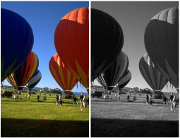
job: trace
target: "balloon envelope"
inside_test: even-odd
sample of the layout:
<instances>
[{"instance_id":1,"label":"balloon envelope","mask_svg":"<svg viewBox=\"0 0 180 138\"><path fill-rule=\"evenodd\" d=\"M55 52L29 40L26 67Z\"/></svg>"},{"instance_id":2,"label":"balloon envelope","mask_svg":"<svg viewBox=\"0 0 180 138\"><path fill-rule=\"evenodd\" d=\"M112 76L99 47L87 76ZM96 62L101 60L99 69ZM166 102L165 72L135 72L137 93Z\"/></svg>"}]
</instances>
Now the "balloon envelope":
<instances>
[{"instance_id":1,"label":"balloon envelope","mask_svg":"<svg viewBox=\"0 0 180 138\"><path fill-rule=\"evenodd\" d=\"M42 76L41 72L37 69L26 85L27 88L30 89L34 88L39 82L41 80Z\"/></svg>"},{"instance_id":2,"label":"balloon envelope","mask_svg":"<svg viewBox=\"0 0 180 138\"><path fill-rule=\"evenodd\" d=\"M65 64L63 63L58 54L57 52L50 60L49 65L49 69L52 75L55 80L63 90L64 90L66 94L70 94L70 92L77 83L78 81L74 76L67 68Z\"/></svg>"},{"instance_id":3,"label":"balloon envelope","mask_svg":"<svg viewBox=\"0 0 180 138\"><path fill-rule=\"evenodd\" d=\"M145 32L144 41L145 39L145 47L148 54L152 61L162 74L177 88L179 87L179 11L178 7L173 7L162 11L153 17L147 26Z\"/></svg>"},{"instance_id":4,"label":"balloon envelope","mask_svg":"<svg viewBox=\"0 0 180 138\"><path fill-rule=\"evenodd\" d=\"M38 58L36 54L35 53L31 51L27 58L16 71L9 75L6 79L12 86L16 87L25 86L36 70L39 64Z\"/></svg>"},{"instance_id":5,"label":"balloon envelope","mask_svg":"<svg viewBox=\"0 0 180 138\"><path fill-rule=\"evenodd\" d=\"M72 11L63 17L57 26L55 31L54 40L56 49L61 59L66 66L69 70L79 81L84 87L89 88L89 7L83 7Z\"/></svg>"},{"instance_id":6,"label":"balloon envelope","mask_svg":"<svg viewBox=\"0 0 180 138\"><path fill-rule=\"evenodd\" d=\"M93 81L115 61L121 51L122 47L123 47L124 39L123 32L120 25L119 24L113 17L106 13L102 11L95 9L92 8L91 11L91 81Z\"/></svg>"},{"instance_id":7,"label":"balloon envelope","mask_svg":"<svg viewBox=\"0 0 180 138\"><path fill-rule=\"evenodd\" d=\"M119 80L127 69L129 64L129 61L127 55L123 52L121 50L121 52L117 58L110 67L103 72L98 78L98 79L102 80L103 83L107 83L105 84L107 85L109 90L113 89L113 85L114 87L118 82Z\"/></svg>"},{"instance_id":8,"label":"balloon envelope","mask_svg":"<svg viewBox=\"0 0 180 138\"><path fill-rule=\"evenodd\" d=\"M162 90L167 83L168 81L164 76L156 67L153 63L148 55L149 54L145 54L140 60L139 65L139 69L143 77L152 89L158 91Z\"/></svg>"},{"instance_id":9,"label":"balloon envelope","mask_svg":"<svg viewBox=\"0 0 180 138\"><path fill-rule=\"evenodd\" d=\"M28 23L23 17L12 11L4 9L1 8L1 83L5 79L13 72L25 61L31 50L33 46L34 40L32 29Z\"/></svg>"},{"instance_id":10,"label":"balloon envelope","mask_svg":"<svg viewBox=\"0 0 180 138\"><path fill-rule=\"evenodd\" d=\"M124 88L129 82L130 81L132 76L130 71L129 70L125 71L125 73L123 75L119 80L117 84L117 87L120 89Z\"/></svg>"}]
</instances>

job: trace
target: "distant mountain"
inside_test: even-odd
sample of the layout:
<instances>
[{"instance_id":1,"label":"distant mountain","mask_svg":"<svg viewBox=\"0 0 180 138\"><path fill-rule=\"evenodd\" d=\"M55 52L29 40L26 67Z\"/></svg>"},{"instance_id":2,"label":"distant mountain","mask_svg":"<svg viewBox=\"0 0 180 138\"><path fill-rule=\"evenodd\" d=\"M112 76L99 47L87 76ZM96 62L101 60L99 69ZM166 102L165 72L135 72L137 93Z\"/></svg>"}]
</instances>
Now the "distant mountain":
<instances>
[{"instance_id":1,"label":"distant mountain","mask_svg":"<svg viewBox=\"0 0 180 138\"><path fill-rule=\"evenodd\" d=\"M43 88L38 87L34 87L33 90L39 91L39 90Z\"/></svg>"}]
</instances>

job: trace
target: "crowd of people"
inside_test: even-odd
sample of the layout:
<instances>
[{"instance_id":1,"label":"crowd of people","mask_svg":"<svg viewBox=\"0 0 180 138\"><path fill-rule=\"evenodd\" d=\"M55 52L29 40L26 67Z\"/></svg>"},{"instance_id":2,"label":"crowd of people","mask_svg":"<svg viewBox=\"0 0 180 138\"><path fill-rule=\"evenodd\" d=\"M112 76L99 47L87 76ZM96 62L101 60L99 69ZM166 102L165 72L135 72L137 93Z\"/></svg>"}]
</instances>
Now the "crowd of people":
<instances>
[{"instance_id":1,"label":"crowd of people","mask_svg":"<svg viewBox=\"0 0 180 138\"><path fill-rule=\"evenodd\" d=\"M86 96L83 96L83 93L81 93L80 98L80 110L83 111L84 110L85 111L86 110L86 106L89 105L89 97L87 100ZM57 93L56 95L56 105L58 105L62 106L62 94L59 95L59 97ZM78 97L77 99L75 95L73 98L73 104L77 104L78 106Z\"/></svg>"}]
</instances>

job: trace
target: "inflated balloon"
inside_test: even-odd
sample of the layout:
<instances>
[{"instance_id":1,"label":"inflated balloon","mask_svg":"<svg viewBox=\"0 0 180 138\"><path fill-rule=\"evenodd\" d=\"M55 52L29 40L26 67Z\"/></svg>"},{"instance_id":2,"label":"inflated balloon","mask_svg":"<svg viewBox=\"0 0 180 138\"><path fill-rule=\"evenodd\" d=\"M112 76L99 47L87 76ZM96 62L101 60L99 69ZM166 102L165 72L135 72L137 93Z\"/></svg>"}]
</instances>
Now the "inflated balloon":
<instances>
[{"instance_id":1,"label":"inflated balloon","mask_svg":"<svg viewBox=\"0 0 180 138\"><path fill-rule=\"evenodd\" d=\"M123 32L120 25L119 24L113 17L106 13L102 11L95 9L92 8L91 11L91 81L93 81L115 61L121 51L122 47L123 47L124 39Z\"/></svg>"},{"instance_id":2,"label":"inflated balloon","mask_svg":"<svg viewBox=\"0 0 180 138\"><path fill-rule=\"evenodd\" d=\"M107 85L104 79L104 74L103 73L96 78L96 79L103 87L107 87Z\"/></svg>"},{"instance_id":3,"label":"inflated balloon","mask_svg":"<svg viewBox=\"0 0 180 138\"><path fill-rule=\"evenodd\" d=\"M140 60L139 65L139 69L143 77L152 89L156 91L161 91L167 83L168 81L164 76L156 67L153 63L148 55L149 54L145 54Z\"/></svg>"},{"instance_id":4,"label":"inflated balloon","mask_svg":"<svg viewBox=\"0 0 180 138\"><path fill-rule=\"evenodd\" d=\"M4 9L1 8L1 83L5 79L13 72L25 61L31 50L33 46L34 40L33 32L31 27L28 23L23 17L12 11Z\"/></svg>"},{"instance_id":5,"label":"inflated balloon","mask_svg":"<svg viewBox=\"0 0 180 138\"><path fill-rule=\"evenodd\" d=\"M56 49L59 55L63 62L69 70L79 81L85 88L89 88L89 7L83 7L72 11L63 17L57 26L55 31L54 40Z\"/></svg>"},{"instance_id":6,"label":"inflated balloon","mask_svg":"<svg viewBox=\"0 0 180 138\"><path fill-rule=\"evenodd\" d=\"M132 76L130 71L129 70L125 71L125 73L123 75L119 80L117 84L117 87L120 89L124 88L129 82L130 81Z\"/></svg>"},{"instance_id":7,"label":"inflated balloon","mask_svg":"<svg viewBox=\"0 0 180 138\"><path fill-rule=\"evenodd\" d=\"M55 80L59 85L65 92L65 94L71 94L71 91L75 85L76 85L78 81L74 76L67 68L65 64L63 63L58 54L57 52L50 60L49 63L49 69L52 75Z\"/></svg>"},{"instance_id":8,"label":"inflated balloon","mask_svg":"<svg viewBox=\"0 0 180 138\"><path fill-rule=\"evenodd\" d=\"M31 51L27 58L16 71L9 75L6 79L12 86L17 87L19 88L17 89L22 89L21 85L22 86L25 86L29 80L33 75L37 68L39 64L38 58L36 54L35 53Z\"/></svg>"},{"instance_id":9,"label":"inflated balloon","mask_svg":"<svg viewBox=\"0 0 180 138\"><path fill-rule=\"evenodd\" d=\"M153 17L147 26L145 31L145 35L144 37L146 50L148 54L152 61L162 74L169 80L172 85L178 89L179 87L179 11L178 7L173 7L162 11Z\"/></svg>"},{"instance_id":10,"label":"inflated balloon","mask_svg":"<svg viewBox=\"0 0 180 138\"><path fill-rule=\"evenodd\" d=\"M119 80L127 69L129 64L129 61L127 55L123 52L121 50L121 52L117 58L110 67L103 72L98 78L99 79L103 81L101 82L105 82L108 87L109 90L112 90L114 86L118 83Z\"/></svg>"},{"instance_id":11,"label":"inflated balloon","mask_svg":"<svg viewBox=\"0 0 180 138\"><path fill-rule=\"evenodd\" d=\"M39 82L41 80L42 76L41 72L37 69L26 85L26 87L30 90L36 86Z\"/></svg>"}]
</instances>

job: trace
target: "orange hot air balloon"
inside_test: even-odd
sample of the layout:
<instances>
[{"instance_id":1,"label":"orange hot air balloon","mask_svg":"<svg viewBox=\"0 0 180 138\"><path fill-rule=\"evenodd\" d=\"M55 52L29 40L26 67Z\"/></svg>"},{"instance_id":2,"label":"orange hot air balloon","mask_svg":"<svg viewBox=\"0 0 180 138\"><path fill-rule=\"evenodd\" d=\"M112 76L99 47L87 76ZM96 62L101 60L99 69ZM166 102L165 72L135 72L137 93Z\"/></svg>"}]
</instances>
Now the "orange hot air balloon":
<instances>
[{"instance_id":1,"label":"orange hot air balloon","mask_svg":"<svg viewBox=\"0 0 180 138\"><path fill-rule=\"evenodd\" d=\"M65 91L65 94L71 94L71 92L70 92L77 83L78 81L74 76L67 68L60 58L57 52L50 60L49 64L49 68L52 75L61 88Z\"/></svg>"},{"instance_id":2,"label":"orange hot air balloon","mask_svg":"<svg viewBox=\"0 0 180 138\"><path fill-rule=\"evenodd\" d=\"M83 7L72 11L63 17L57 26L55 31L54 40L56 49L58 53L62 60L69 70L79 81L85 88L89 88L89 7Z\"/></svg>"}]
</instances>

